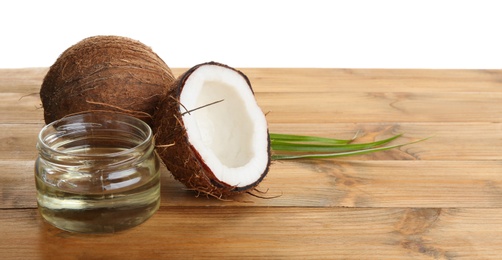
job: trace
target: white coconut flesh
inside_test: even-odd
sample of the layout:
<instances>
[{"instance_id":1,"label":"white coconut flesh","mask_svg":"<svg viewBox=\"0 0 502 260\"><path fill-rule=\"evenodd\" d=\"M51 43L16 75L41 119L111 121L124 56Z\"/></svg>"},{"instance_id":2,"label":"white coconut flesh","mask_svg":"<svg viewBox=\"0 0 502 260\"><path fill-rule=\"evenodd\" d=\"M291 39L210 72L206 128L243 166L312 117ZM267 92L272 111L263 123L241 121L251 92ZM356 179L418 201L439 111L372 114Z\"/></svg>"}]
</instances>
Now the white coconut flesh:
<instances>
[{"instance_id":1,"label":"white coconut flesh","mask_svg":"<svg viewBox=\"0 0 502 260\"><path fill-rule=\"evenodd\" d=\"M268 147L268 135L266 118L258 105L252 92L245 79L237 72L231 69L216 65L203 65L195 70L186 80L180 96L180 110L183 115L182 119L186 129L189 142L197 151L218 180L231 186L244 187L255 183L267 169L269 160ZM223 101L188 113L184 112L201 107L219 100Z\"/></svg>"}]
</instances>

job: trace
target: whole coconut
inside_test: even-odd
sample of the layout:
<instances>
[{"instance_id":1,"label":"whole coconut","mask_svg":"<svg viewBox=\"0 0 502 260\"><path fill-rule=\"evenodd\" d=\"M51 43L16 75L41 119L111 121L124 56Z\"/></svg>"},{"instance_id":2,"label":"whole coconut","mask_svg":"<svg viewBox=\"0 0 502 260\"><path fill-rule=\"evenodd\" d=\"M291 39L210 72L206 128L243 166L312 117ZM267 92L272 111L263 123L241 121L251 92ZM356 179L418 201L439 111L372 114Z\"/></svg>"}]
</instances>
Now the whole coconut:
<instances>
[{"instance_id":1,"label":"whole coconut","mask_svg":"<svg viewBox=\"0 0 502 260\"><path fill-rule=\"evenodd\" d=\"M177 79L165 99L160 102L154 116L154 128L157 147L157 152L169 171L181 182L190 189L206 195L222 198L251 191L261 182L268 172L270 161L270 142L266 118L257 103L248 78L241 72L226 65L214 62L209 62L194 66Z\"/></svg>"},{"instance_id":2,"label":"whole coconut","mask_svg":"<svg viewBox=\"0 0 502 260\"><path fill-rule=\"evenodd\" d=\"M151 124L152 116L159 100L166 94L170 85L175 79L170 69L162 59L147 46L140 42L129 38L117 36L95 36L84 39L63 52L50 68L43 81L40 92L45 122L49 123L68 115L88 111L115 111L130 114Z\"/></svg>"}]
</instances>

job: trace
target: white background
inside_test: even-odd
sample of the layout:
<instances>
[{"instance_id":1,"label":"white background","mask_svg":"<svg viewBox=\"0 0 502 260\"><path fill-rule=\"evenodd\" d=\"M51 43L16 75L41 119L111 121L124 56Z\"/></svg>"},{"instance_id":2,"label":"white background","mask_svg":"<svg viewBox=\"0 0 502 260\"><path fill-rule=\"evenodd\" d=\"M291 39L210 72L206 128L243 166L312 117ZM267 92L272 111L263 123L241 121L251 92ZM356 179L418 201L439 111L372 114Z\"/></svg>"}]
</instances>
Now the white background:
<instances>
[{"instance_id":1,"label":"white background","mask_svg":"<svg viewBox=\"0 0 502 260\"><path fill-rule=\"evenodd\" d=\"M320 67L343 68L502 68L502 1L473 0L469 1L429 1L384 0L320 1L227 0L205 1L184 0L172 1L107 1L103 0L63 1L12 0L0 2L0 68L46 67L51 65L65 49L88 36L110 34L130 37L149 45L171 67L190 67L199 63L213 60L237 67Z\"/></svg>"}]
</instances>

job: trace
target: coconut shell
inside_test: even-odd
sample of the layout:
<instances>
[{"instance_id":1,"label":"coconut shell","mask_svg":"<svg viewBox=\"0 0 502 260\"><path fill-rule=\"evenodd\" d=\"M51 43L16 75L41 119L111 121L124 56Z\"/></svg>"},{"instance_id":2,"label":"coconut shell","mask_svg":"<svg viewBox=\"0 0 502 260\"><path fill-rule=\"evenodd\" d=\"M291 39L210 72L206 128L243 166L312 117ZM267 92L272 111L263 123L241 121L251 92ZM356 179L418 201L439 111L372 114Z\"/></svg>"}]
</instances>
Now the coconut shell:
<instances>
[{"instance_id":1,"label":"coconut shell","mask_svg":"<svg viewBox=\"0 0 502 260\"><path fill-rule=\"evenodd\" d=\"M157 147L156 148L157 153L167 168L177 180L184 184L189 189L210 196L221 198L226 198L246 192L248 192L257 186L267 174L270 163L269 159L266 170L257 181L250 185L243 187L234 187L218 180L206 164L201 156L193 146L189 142L188 135L182 120L182 110L180 110L180 96L186 81L191 74L199 67L205 65L214 65L223 66L238 72L246 81L251 89L251 85L246 75L239 71L226 65L214 62L210 62L197 65L193 67L180 76L174 83L167 95L159 104L159 106L154 115L154 130ZM268 152L270 157L270 140L268 140Z\"/></svg>"},{"instance_id":2,"label":"coconut shell","mask_svg":"<svg viewBox=\"0 0 502 260\"><path fill-rule=\"evenodd\" d=\"M170 69L162 59L147 46L140 42L129 38L117 36L95 36L84 39L64 51L50 68L43 81L40 92L45 122L49 123L70 114L91 111L116 111L129 114L143 120L151 125L151 119L158 102L167 92L168 88L175 79Z\"/></svg>"}]
</instances>

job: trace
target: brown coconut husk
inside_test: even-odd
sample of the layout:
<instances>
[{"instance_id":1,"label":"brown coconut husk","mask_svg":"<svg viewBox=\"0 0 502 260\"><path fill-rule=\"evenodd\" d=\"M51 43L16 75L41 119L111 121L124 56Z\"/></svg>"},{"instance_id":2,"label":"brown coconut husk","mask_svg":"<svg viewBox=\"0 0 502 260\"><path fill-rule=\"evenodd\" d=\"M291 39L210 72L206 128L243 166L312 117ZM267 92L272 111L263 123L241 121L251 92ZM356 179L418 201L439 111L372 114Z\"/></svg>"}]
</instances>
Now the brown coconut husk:
<instances>
[{"instance_id":1,"label":"brown coconut husk","mask_svg":"<svg viewBox=\"0 0 502 260\"><path fill-rule=\"evenodd\" d=\"M187 133L182 120L182 114L186 112L180 109L180 96L186 81L193 72L202 65L216 65L225 67L238 72L246 81L248 85L252 90L250 82L246 75L239 71L226 65L214 62L209 62L197 65L193 67L180 76L173 84L165 98L159 103L159 107L154 115L154 130L157 147L156 151L166 167L178 181L182 183L189 189L205 195L223 199L236 195L251 191L260 183L267 174L270 164L270 159L265 171L258 180L252 184L244 187L237 187L231 186L217 179L196 150L189 142ZM268 140L268 152L270 157L270 140Z\"/></svg>"},{"instance_id":2,"label":"brown coconut husk","mask_svg":"<svg viewBox=\"0 0 502 260\"><path fill-rule=\"evenodd\" d=\"M147 46L140 42L129 38L117 36L95 36L84 39L63 52L50 68L43 81L40 92L44 114L45 123L49 123L70 114L92 111L115 111L130 114L151 124L154 111L161 98L166 95L168 88L175 79L170 69L162 59Z\"/></svg>"}]
</instances>

